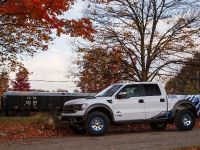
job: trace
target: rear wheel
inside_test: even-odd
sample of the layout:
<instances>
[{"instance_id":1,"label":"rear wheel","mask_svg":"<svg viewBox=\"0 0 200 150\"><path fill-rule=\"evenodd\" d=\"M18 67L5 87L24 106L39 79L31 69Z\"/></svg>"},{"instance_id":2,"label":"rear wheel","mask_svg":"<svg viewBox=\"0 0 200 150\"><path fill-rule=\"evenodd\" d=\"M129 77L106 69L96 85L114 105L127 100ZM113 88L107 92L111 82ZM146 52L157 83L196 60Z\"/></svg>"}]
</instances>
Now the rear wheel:
<instances>
[{"instance_id":1,"label":"rear wheel","mask_svg":"<svg viewBox=\"0 0 200 150\"><path fill-rule=\"evenodd\" d=\"M105 134L109 131L110 121L108 117L104 113L100 112L93 112L89 114L85 124L85 128L88 133L95 136L100 136Z\"/></svg>"},{"instance_id":2,"label":"rear wheel","mask_svg":"<svg viewBox=\"0 0 200 150\"><path fill-rule=\"evenodd\" d=\"M160 122L158 123L150 123L150 125L152 129L152 130L159 131L165 130L166 126L167 128L167 123L165 122Z\"/></svg>"},{"instance_id":3,"label":"rear wheel","mask_svg":"<svg viewBox=\"0 0 200 150\"><path fill-rule=\"evenodd\" d=\"M176 114L175 119L175 124L176 128L182 131L188 131L192 130L195 125L195 118L193 113L189 110L180 110L182 111L178 111Z\"/></svg>"}]
</instances>

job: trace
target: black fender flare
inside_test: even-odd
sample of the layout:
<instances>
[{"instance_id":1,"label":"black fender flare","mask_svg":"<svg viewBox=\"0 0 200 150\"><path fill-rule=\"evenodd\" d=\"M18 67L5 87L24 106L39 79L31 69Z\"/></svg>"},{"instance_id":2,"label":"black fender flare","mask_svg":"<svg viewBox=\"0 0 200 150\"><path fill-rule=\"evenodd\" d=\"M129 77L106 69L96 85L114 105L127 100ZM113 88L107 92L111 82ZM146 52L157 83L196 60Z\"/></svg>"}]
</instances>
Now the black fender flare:
<instances>
[{"instance_id":1,"label":"black fender flare","mask_svg":"<svg viewBox=\"0 0 200 150\"><path fill-rule=\"evenodd\" d=\"M197 110L195 105L193 105L195 104L191 102L191 101L183 99L183 100L178 101L174 106L172 110L172 117L175 117L176 111L178 107L184 104L187 105L191 106L192 109L195 110L194 113L195 117L197 117Z\"/></svg>"},{"instance_id":2,"label":"black fender flare","mask_svg":"<svg viewBox=\"0 0 200 150\"><path fill-rule=\"evenodd\" d=\"M93 104L89 106L86 110L84 114L83 118L85 121L89 113L92 109L99 108L103 108L107 110L111 115L112 116L110 116L112 120L110 121L114 121L114 116L113 112L111 108L105 104L97 103L98 104Z\"/></svg>"}]
</instances>

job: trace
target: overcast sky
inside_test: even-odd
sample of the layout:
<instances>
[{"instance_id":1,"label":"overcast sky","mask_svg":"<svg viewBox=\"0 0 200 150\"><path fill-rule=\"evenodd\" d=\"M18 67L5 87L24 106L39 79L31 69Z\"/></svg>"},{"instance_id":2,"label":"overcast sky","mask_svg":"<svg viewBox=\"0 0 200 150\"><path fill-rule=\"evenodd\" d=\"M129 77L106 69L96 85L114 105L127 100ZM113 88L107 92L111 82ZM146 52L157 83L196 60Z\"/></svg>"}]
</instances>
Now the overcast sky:
<instances>
[{"instance_id":1,"label":"overcast sky","mask_svg":"<svg viewBox=\"0 0 200 150\"><path fill-rule=\"evenodd\" d=\"M23 62L25 66L29 71L33 73L30 76L30 80L37 80L58 81L69 81L67 82L56 82L30 81L32 90L33 89L38 89L51 90L62 89L67 90L72 93L74 89L78 89L75 84L72 80L77 80L75 79L71 79L67 77L71 68L72 64L73 53L71 45L71 42L75 39L68 37L70 36L64 36L60 37L57 37L54 42L54 45L50 45L48 51L39 53L34 57L26 57ZM86 6L84 2L78 0L78 1L66 16L68 18L81 18L83 9ZM11 75L11 78L14 78L14 75Z\"/></svg>"}]
</instances>

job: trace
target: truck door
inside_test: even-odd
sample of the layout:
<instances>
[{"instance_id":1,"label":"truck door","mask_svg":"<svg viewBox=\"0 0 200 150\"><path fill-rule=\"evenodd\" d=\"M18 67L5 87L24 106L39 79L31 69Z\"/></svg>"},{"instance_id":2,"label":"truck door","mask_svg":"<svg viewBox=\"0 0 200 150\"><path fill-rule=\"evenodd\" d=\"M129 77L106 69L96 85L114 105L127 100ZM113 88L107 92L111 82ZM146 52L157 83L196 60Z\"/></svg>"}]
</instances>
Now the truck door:
<instances>
[{"instance_id":1,"label":"truck door","mask_svg":"<svg viewBox=\"0 0 200 150\"><path fill-rule=\"evenodd\" d=\"M167 101L165 95L162 95L162 94L158 85L156 84L143 84L144 89L145 93L144 101L145 105L146 119L157 118L166 118L167 105Z\"/></svg>"},{"instance_id":2,"label":"truck door","mask_svg":"<svg viewBox=\"0 0 200 150\"><path fill-rule=\"evenodd\" d=\"M114 113L115 121L125 121L138 120L145 119L145 107L143 97L142 97L144 93L143 94L143 89L142 85L138 84L134 84L132 85L128 85L124 87L116 94L114 102ZM121 95L124 94L123 96Z\"/></svg>"}]
</instances>

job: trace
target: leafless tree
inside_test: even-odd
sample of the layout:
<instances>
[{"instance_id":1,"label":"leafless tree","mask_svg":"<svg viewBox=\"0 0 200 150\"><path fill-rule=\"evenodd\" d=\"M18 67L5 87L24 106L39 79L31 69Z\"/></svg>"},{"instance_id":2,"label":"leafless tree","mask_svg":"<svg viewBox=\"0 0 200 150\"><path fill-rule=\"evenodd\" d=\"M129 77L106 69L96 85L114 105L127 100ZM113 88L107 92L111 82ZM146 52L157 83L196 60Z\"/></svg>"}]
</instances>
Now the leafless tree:
<instances>
[{"instance_id":1,"label":"leafless tree","mask_svg":"<svg viewBox=\"0 0 200 150\"><path fill-rule=\"evenodd\" d=\"M199 45L200 21L200 0L110 0L104 3L96 3L95 0L91 0L88 8L85 13L94 23L97 33L93 43L96 47L102 47L109 51L116 47L121 50L121 52L124 56L123 66L124 70L129 76L132 81L151 81L157 77L160 76L175 72L175 65L179 64L184 62L186 57L189 57L193 51L196 51Z\"/></svg>"}]
</instances>

